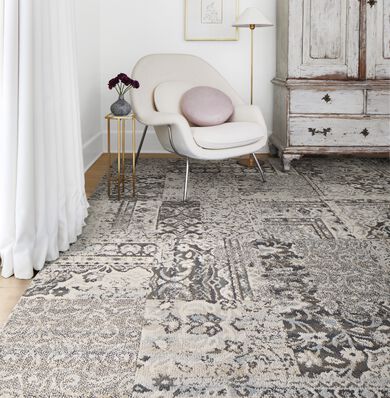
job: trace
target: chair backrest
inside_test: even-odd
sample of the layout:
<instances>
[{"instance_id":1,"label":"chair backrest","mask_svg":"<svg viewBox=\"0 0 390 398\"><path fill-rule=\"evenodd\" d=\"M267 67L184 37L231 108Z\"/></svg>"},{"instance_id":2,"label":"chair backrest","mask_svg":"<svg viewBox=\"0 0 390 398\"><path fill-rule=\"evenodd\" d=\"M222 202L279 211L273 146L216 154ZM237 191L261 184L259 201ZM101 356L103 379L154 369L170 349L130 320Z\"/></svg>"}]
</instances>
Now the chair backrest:
<instances>
[{"instance_id":1,"label":"chair backrest","mask_svg":"<svg viewBox=\"0 0 390 398\"><path fill-rule=\"evenodd\" d=\"M131 100L134 111L140 120L147 123L147 115L156 110L154 103L154 90L162 82L179 80L180 81L187 81L200 86L209 86L214 87L222 91L231 98L234 105L238 105L243 104L243 101L235 91L223 77L210 65L205 61L197 56L185 54L153 54L141 58L135 66L132 73L132 78L138 80L141 86L136 90L131 90Z\"/></svg>"}]
</instances>

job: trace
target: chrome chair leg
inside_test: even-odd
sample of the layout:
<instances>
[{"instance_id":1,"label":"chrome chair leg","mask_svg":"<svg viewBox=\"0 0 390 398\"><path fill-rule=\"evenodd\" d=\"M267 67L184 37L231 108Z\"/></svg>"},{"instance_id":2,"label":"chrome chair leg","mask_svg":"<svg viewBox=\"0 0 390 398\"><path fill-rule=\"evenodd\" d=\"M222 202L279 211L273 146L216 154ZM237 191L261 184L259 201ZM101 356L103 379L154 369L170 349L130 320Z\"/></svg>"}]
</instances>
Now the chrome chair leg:
<instances>
[{"instance_id":1,"label":"chrome chair leg","mask_svg":"<svg viewBox=\"0 0 390 398\"><path fill-rule=\"evenodd\" d=\"M266 182L265 175L263 170L257 158L255 153L252 153L252 155L255 161L257 168L261 175L263 182Z\"/></svg>"},{"instance_id":2,"label":"chrome chair leg","mask_svg":"<svg viewBox=\"0 0 390 398\"><path fill-rule=\"evenodd\" d=\"M186 158L186 170L185 181L184 188L183 201L184 203L187 199L188 188L189 172L189 158Z\"/></svg>"},{"instance_id":3,"label":"chrome chair leg","mask_svg":"<svg viewBox=\"0 0 390 398\"><path fill-rule=\"evenodd\" d=\"M137 165L139 157L141 152L144 141L148 128L148 126L145 126L141 140L138 148L135 162Z\"/></svg>"}]
</instances>

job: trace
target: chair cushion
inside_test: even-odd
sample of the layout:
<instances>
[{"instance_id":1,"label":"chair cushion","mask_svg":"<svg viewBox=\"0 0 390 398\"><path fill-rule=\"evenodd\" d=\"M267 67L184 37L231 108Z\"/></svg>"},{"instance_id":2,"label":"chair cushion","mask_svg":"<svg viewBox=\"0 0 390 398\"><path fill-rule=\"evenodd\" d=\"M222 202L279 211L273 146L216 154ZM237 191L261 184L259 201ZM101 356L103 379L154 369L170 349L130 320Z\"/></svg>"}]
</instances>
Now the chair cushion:
<instances>
[{"instance_id":1,"label":"chair cushion","mask_svg":"<svg viewBox=\"0 0 390 398\"><path fill-rule=\"evenodd\" d=\"M195 86L195 84L189 82L183 81L167 81L162 83L161 83L155 88L154 93L154 101L156 110L160 112L175 113L182 114L181 107L180 105L182 97L187 91Z\"/></svg>"},{"instance_id":2,"label":"chair cushion","mask_svg":"<svg viewBox=\"0 0 390 398\"><path fill-rule=\"evenodd\" d=\"M260 124L249 122L233 122L211 127L192 127L191 130L195 141L197 145L205 149L225 149L244 146L252 144L263 138L263 132Z\"/></svg>"},{"instance_id":3,"label":"chair cushion","mask_svg":"<svg viewBox=\"0 0 390 398\"><path fill-rule=\"evenodd\" d=\"M182 113L190 123L202 127L219 125L225 123L232 116L234 109L231 99L223 92L215 88L204 86L200 86L189 89L182 97L181 102L181 109Z\"/></svg>"}]
</instances>

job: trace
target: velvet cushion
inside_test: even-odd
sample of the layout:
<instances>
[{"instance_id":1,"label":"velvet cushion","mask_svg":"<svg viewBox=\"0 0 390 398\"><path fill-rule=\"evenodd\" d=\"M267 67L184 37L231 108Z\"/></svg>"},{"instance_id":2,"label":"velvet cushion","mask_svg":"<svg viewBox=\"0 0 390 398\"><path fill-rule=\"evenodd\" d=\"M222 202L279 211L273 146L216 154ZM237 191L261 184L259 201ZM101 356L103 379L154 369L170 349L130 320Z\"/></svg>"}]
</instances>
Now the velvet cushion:
<instances>
[{"instance_id":1,"label":"velvet cushion","mask_svg":"<svg viewBox=\"0 0 390 398\"><path fill-rule=\"evenodd\" d=\"M181 99L181 110L184 117L191 123L197 126L203 127L210 126L214 126L222 124L229 120L233 113L234 109L233 104L230 98L220 90L210 87L200 86L192 88L186 92L184 94Z\"/></svg>"}]
</instances>

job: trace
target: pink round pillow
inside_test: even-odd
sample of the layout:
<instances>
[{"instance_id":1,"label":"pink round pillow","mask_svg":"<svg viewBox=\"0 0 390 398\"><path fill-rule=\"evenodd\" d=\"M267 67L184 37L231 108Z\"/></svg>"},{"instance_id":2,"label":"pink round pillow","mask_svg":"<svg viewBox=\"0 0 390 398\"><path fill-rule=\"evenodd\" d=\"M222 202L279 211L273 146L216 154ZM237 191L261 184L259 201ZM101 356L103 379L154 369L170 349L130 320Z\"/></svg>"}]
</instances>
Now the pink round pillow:
<instances>
[{"instance_id":1,"label":"pink round pillow","mask_svg":"<svg viewBox=\"0 0 390 398\"><path fill-rule=\"evenodd\" d=\"M230 98L220 90L210 87L199 86L201 87L195 87L185 92L181 100L181 110L184 117L191 123L197 126L203 127L219 125L224 123L232 116L234 109L233 104Z\"/></svg>"}]
</instances>

